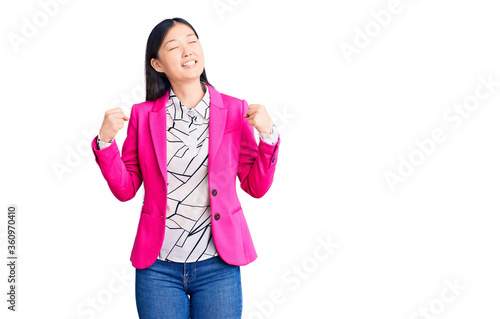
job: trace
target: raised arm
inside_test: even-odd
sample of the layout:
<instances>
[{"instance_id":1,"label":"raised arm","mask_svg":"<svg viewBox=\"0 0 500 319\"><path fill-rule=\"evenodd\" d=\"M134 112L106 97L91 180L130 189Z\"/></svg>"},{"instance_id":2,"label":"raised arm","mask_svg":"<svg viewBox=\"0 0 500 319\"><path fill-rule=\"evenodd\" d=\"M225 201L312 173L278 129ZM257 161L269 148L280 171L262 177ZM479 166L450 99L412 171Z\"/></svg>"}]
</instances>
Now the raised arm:
<instances>
[{"instance_id":1,"label":"raised arm","mask_svg":"<svg viewBox=\"0 0 500 319\"><path fill-rule=\"evenodd\" d=\"M111 191L117 199L123 202L131 199L135 196L143 181L138 159L137 134L137 118L134 106L132 106L130 119L127 131L127 135L122 148L122 156L120 156L120 152L116 143L116 140L113 135L112 144L103 149L99 149L97 143L97 135L92 142L92 149L97 163L100 168L103 175L108 184ZM106 123L106 116L103 126L114 118L111 116ZM129 118L125 116L125 121Z\"/></svg>"},{"instance_id":2,"label":"raised arm","mask_svg":"<svg viewBox=\"0 0 500 319\"><path fill-rule=\"evenodd\" d=\"M273 179L278 156L279 146L281 141L279 135L277 141L274 145L261 141L257 145L254 134L254 127L249 122L250 117L245 117L249 109L248 103L243 99L242 112L242 122L240 146L240 154L237 174L240 181L240 185L242 189L253 197L258 198L264 196L271 186Z\"/></svg>"}]
</instances>

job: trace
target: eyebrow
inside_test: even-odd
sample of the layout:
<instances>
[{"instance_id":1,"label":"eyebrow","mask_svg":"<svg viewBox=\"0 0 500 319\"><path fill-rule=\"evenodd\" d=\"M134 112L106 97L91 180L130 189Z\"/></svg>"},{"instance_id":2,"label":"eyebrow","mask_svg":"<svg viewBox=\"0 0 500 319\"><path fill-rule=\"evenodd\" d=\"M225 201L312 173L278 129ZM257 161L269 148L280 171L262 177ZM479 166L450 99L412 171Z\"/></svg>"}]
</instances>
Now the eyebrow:
<instances>
[{"instance_id":1,"label":"eyebrow","mask_svg":"<svg viewBox=\"0 0 500 319\"><path fill-rule=\"evenodd\" d=\"M164 46L166 46L167 43L168 45L168 43L173 41L177 41L177 39L174 39L167 41ZM185 36L187 37L192 36L196 34L192 33L187 35Z\"/></svg>"}]
</instances>

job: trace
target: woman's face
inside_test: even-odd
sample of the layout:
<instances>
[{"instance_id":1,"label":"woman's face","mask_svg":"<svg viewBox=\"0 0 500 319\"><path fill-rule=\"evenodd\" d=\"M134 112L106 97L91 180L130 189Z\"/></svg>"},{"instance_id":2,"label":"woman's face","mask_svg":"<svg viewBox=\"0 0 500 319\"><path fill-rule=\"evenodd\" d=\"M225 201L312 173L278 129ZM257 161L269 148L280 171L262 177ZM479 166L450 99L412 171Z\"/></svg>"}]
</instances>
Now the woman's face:
<instances>
[{"instance_id":1,"label":"woman's face","mask_svg":"<svg viewBox=\"0 0 500 319\"><path fill-rule=\"evenodd\" d=\"M204 68L204 57L201 45L193 30L188 26L182 23L176 22L167 33L158 52L158 59L152 59L151 64L157 72L165 73L170 82L183 82L195 79L199 80ZM185 62L190 62L187 66Z\"/></svg>"}]
</instances>

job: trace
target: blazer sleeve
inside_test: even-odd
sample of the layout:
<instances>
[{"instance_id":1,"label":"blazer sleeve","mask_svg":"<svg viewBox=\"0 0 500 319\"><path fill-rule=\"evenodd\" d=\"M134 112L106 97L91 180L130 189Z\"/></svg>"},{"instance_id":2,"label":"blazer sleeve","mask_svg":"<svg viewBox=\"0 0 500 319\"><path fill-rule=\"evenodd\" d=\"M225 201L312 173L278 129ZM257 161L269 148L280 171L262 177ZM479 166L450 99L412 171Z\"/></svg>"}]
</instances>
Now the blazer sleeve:
<instances>
[{"instance_id":1,"label":"blazer sleeve","mask_svg":"<svg viewBox=\"0 0 500 319\"><path fill-rule=\"evenodd\" d=\"M112 140L112 144L105 148L100 150L97 146L97 135L92 142L92 149L97 163L111 191L117 199L123 202L132 199L135 195L143 182L142 171L141 173L138 157L138 148L137 137L138 129L137 125L138 121L135 111L135 105L133 105L131 111L127 132L127 136L122 147L122 155L120 158L120 152L116 143L116 138Z\"/></svg>"},{"instance_id":2,"label":"blazer sleeve","mask_svg":"<svg viewBox=\"0 0 500 319\"><path fill-rule=\"evenodd\" d=\"M242 112L241 117L242 121L240 145L240 152L237 175L240 181L240 185L242 189L253 197L258 198L264 196L271 186L273 179L278 156L280 141L279 135L277 142L273 145L263 142L257 143L254 134L254 127L248 123L248 118L242 117L248 110L248 104L246 100L242 100Z\"/></svg>"}]
</instances>

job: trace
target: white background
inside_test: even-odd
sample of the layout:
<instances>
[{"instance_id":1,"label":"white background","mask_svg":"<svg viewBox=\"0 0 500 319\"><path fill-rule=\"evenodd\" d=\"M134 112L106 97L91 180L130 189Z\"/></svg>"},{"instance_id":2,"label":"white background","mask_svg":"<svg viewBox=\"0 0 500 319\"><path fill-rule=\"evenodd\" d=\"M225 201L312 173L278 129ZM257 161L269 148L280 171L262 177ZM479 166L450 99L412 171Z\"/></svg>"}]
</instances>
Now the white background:
<instances>
[{"instance_id":1,"label":"white background","mask_svg":"<svg viewBox=\"0 0 500 319\"><path fill-rule=\"evenodd\" d=\"M239 189L239 194L259 258L241 269L244 299L244 318L422 318L419 308L438 318L491 318L500 316L499 202L500 152L499 135L500 57L498 8L492 0L446 1L415 0L383 1L198 0L184 1L69 1L53 6L50 17L41 6L50 0L4 1L0 4L2 113L0 125L1 146L0 239L3 259L0 274L1 318L136 318L134 271L129 259L138 223L144 188L129 202L120 202L112 195L92 155L89 144L100 128L105 110L119 106L130 114L130 105L144 101L144 54L147 37L155 25L164 19L179 16L192 23L204 48L207 77L219 92L265 105L280 130L282 140L274 183L265 197L256 200ZM7 208L10 203L18 206L18 308L15 314L7 310ZM454 105L465 103L472 105L455 128L443 118L452 114ZM438 129L446 139L435 143L426 156L414 141L429 140ZM23 31L38 16L37 34L23 35ZM405 175L391 188L384 174ZM354 46L357 39L358 51L348 56L341 50L342 45ZM489 92L481 83L489 77L496 83ZM126 136L126 127L116 136L120 149ZM390 6L397 3L397 13L382 15ZM335 243L328 253L319 242ZM13 45L12 37L25 38L23 43ZM406 174L398 169L407 160ZM477 100L476 91L488 97Z\"/></svg>"}]
</instances>

